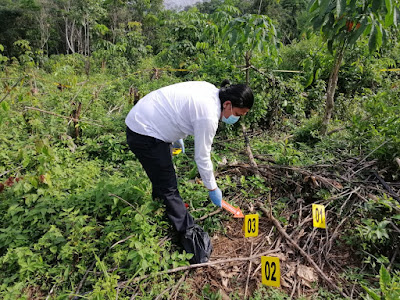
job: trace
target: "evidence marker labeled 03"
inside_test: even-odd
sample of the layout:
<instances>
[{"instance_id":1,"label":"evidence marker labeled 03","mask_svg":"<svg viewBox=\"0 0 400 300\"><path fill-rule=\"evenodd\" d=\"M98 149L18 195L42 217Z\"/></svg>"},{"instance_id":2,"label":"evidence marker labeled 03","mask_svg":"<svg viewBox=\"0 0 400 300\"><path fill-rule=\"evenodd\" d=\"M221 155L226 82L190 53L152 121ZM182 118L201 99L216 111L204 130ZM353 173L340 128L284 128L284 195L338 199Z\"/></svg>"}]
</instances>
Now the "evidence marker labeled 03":
<instances>
[{"instance_id":1,"label":"evidence marker labeled 03","mask_svg":"<svg viewBox=\"0 0 400 300\"><path fill-rule=\"evenodd\" d=\"M248 215L245 215L243 226L243 229L245 237L254 237L258 236L259 220L259 215L257 214L252 214Z\"/></svg>"}]
</instances>

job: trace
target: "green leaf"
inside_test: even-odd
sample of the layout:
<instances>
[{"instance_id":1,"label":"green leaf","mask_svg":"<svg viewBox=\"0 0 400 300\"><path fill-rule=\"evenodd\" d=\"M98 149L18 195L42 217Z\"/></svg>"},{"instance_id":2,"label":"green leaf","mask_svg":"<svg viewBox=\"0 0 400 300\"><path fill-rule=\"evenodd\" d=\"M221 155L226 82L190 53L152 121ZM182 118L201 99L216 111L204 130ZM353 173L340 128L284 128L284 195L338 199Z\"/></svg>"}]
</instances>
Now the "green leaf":
<instances>
[{"instance_id":1,"label":"green leaf","mask_svg":"<svg viewBox=\"0 0 400 300\"><path fill-rule=\"evenodd\" d=\"M308 75L307 82L305 84L305 88L306 88L311 85L312 81L313 83L314 76L313 72L310 72L309 77Z\"/></svg>"},{"instance_id":2,"label":"green leaf","mask_svg":"<svg viewBox=\"0 0 400 300\"><path fill-rule=\"evenodd\" d=\"M321 2L319 14L320 17L324 17L328 9L329 5L331 1L332 0L321 0Z\"/></svg>"},{"instance_id":3,"label":"green leaf","mask_svg":"<svg viewBox=\"0 0 400 300\"><path fill-rule=\"evenodd\" d=\"M391 13L387 13L385 17L385 26L388 27L392 25L394 20L394 9Z\"/></svg>"},{"instance_id":4,"label":"green leaf","mask_svg":"<svg viewBox=\"0 0 400 300\"><path fill-rule=\"evenodd\" d=\"M319 0L314 0L314 2L310 2L310 6L309 11L312 12L316 10L319 6Z\"/></svg>"},{"instance_id":5,"label":"green leaf","mask_svg":"<svg viewBox=\"0 0 400 300\"><path fill-rule=\"evenodd\" d=\"M343 15L343 14L345 10L347 1L345 0L337 0L336 5L337 18L338 18Z\"/></svg>"},{"instance_id":6,"label":"green leaf","mask_svg":"<svg viewBox=\"0 0 400 300\"><path fill-rule=\"evenodd\" d=\"M373 0L372 3L371 8L373 12L377 13L382 4L382 2L381 2L382 0Z\"/></svg>"},{"instance_id":7,"label":"green leaf","mask_svg":"<svg viewBox=\"0 0 400 300\"><path fill-rule=\"evenodd\" d=\"M139 223L143 220L143 218L140 214L136 214L135 217L135 221Z\"/></svg>"},{"instance_id":8,"label":"green leaf","mask_svg":"<svg viewBox=\"0 0 400 300\"><path fill-rule=\"evenodd\" d=\"M383 40L382 25L380 24L376 27L377 31L377 49L378 49L382 46Z\"/></svg>"},{"instance_id":9,"label":"green leaf","mask_svg":"<svg viewBox=\"0 0 400 300\"><path fill-rule=\"evenodd\" d=\"M322 74L322 69L320 68L318 68L315 73L315 77L314 75L315 80L318 80L320 77L321 72Z\"/></svg>"},{"instance_id":10,"label":"green leaf","mask_svg":"<svg viewBox=\"0 0 400 300\"><path fill-rule=\"evenodd\" d=\"M389 15L390 13L390 16L393 12L393 1L391 0L385 0L386 8Z\"/></svg>"},{"instance_id":11,"label":"green leaf","mask_svg":"<svg viewBox=\"0 0 400 300\"><path fill-rule=\"evenodd\" d=\"M386 286L389 285L391 280L389 272L387 271L383 265L381 265L380 272L380 287L382 291L386 290Z\"/></svg>"},{"instance_id":12,"label":"green leaf","mask_svg":"<svg viewBox=\"0 0 400 300\"><path fill-rule=\"evenodd\" d=\"M325 19L324 17L316 16L316 17L312 19L313 29L316 30L320 29L322 25L323 24Z\"/></svg>"},{"instance_id":13,"label":"green leaf","mask_svg":"<svg viewBox=\"0 0 400 300\"><path fill-rule=\"evenodd\" d=\"M377 294L372 290L365 286L361 284L362 287L368 294L370 296L375 300L379 300L381 299L379 295Z\"/></svg>"},{"instance_id":14,"label":"green leaf","mask_svg":"<svg viewBox=\"0 0 400 300\"><path fill-rule=\"evenodd\" d=\"M9 104L6 102L2 102L1 105L3 110L7 112L10 108Z\"/></svg>"}]
</instances>

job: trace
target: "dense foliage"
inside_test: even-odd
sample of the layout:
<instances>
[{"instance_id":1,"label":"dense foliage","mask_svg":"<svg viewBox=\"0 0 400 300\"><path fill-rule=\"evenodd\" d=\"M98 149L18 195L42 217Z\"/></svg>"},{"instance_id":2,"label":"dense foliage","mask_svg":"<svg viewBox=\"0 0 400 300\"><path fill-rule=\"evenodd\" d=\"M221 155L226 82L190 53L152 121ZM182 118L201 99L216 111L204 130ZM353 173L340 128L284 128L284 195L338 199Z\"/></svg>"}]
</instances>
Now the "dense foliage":
<instances>
[{"instance_id":1,"label":"dense foliage","mask_svg":"<svg viewBox=\"0 0 400 300\"><path fill-rule=\"evenodd\" d=\"M398 40L399 4L397 0L376 1L350 0L303 0L259 1L213 0L179 12L164 10L161 1L138 0L132 1L33 0L23 1L0 0L0 281L0 297L4 299L63 298L79 294L92 299L129 299L134 293L145 299L153 299L178 280L176 275L159 275L156 282L147 276L135 290L119 283L187 264L189 256L177 246L176 237L163 212L163 205L151 200L151 184L126 144L124 119L129 110L140 97L159 87L186 80L205 80L218 85L225 77L235 83L248 81L255 93L255 108L242 121L253 132L263 131L264 138L252 138L254 152L270 155L276 164L286 166L306 166L356 157L376 162L388 182L400 182L400 44ZM399 245L400 203L389 193L374 195L359 205L352 227L344 229L342 242L352 248L360 261L360 265L342 276L364 286L364 297L397 299L400 279L397 253ZM197 218L216 210L196 178L198 174L193 158L193 141L188 138L187 153L173 158L177 167L181 194ZM217 135L212 158L217 168L223 160L236 161L243 146L241 139L231 139L242 132L240 124L230 128L222 124ZM218 176L218 183L228 197L243 192L251 203L270 188L258 177L242 175L235 184L230 178ZM350 38L352 42L341 55L332 121L327 128L327 135L320 134L330 73L337 62L336 46ZM202 222L208 232L222 232L227 215L217 214ZM281 299L285 295L260 287L253 295L254 299L272 298ZM221 297L204 287L202 298ZM284 199L276 199L275 215L284 205ZM329 199L328 191L322 190L312 196ZM321 289L319 297L335 299L333 295ZM353 28L365 30L354 38ZM380 285L369 279L380 275ZM358 19L350 26L346 17Z\"/></svg>"}]
</instances>

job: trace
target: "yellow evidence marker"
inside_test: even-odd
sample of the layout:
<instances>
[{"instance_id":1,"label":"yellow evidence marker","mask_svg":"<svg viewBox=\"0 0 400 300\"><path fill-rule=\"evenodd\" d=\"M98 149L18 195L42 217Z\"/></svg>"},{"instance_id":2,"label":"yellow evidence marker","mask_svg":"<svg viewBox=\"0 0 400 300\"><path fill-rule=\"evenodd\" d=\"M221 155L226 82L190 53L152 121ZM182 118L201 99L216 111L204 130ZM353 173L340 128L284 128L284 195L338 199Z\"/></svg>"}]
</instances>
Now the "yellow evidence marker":
<instances>
[{"instance_id":1,"label":"yellow evidence marker","mask_svg":"<svg viewBox=\"0 0 400 300\"><path fill-rule=\"evenodd\" d=\"M325 209L323 205L313 204L312 205L312 209L313 223L313 227L320 228L326 228L326 222L325 213Z\"/></svg>"},{"instance_id":2,"label":"yellow evidence marker","mask_svg":"<svg viewBox=\"0 0 400 300\"><path fill-rule=\"evenodd\" d=\"M243 227L245 237L254 237L258 236L259 218L258 214L252 214L250 215L246 215L244 220Z\"/></svg>"},{"instance_id":3,"label":"yellow evidence marker","mask_svg":"<svg viewBox=\"0 0 400 300\"><path fill-rule=\"evenodd\" d=\"M262 256L261 259L262 284L269 286L275 287L279 287L280 285L280 265L279 258L277 257L270 257Z\"/></svg>"},{"instance_id":4,"label":"yellow evidence marker","mask_svg":"<svg viewBox=\"0 0 400 300\"><path fill-rule=\"evenodd\" d=\"M177 155L181 153L182 151L182 149L180 148L173 148L172 153L172 155Z\"/></svg>"}]
</instances>

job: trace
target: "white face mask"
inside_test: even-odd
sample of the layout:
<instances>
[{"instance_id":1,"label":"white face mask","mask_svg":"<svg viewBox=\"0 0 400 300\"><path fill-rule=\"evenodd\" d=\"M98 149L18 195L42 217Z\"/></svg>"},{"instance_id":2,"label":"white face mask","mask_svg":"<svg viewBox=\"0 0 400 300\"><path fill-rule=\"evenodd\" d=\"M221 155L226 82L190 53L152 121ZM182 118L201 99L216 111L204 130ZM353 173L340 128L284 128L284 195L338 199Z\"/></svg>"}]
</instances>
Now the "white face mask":
<instances>
[{"instance_id":1,"label":"white face mask","mask_svg":"<svg viewBox=\"0 0 400 300\"><path fill-rule=\"evenodd\" d=\"M231 110L232 114L227 118L226 119L224 115L222 118L222 121L227 124L232 125L236 123L240 118L240 116L237 116L233 115L232 104L231 105Z\"/></svg>"}]
</instances>

